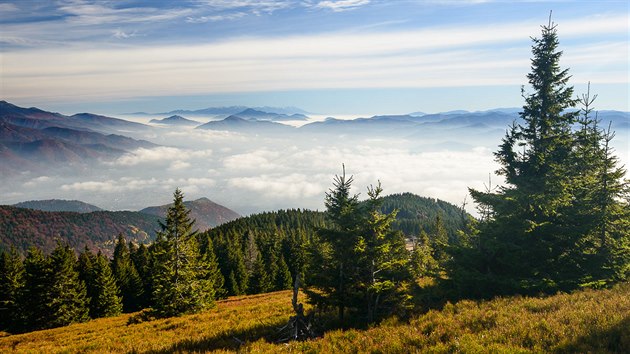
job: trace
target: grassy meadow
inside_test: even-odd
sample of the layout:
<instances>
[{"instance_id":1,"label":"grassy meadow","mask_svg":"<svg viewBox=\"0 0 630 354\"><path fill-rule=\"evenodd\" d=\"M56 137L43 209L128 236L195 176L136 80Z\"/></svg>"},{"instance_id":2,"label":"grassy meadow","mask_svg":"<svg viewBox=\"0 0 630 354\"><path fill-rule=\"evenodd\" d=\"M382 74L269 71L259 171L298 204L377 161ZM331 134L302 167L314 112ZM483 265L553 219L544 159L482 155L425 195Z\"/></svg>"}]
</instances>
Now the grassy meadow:
<instances>
[{"instance_id":1,"label":"grassy meadow","mask_svg":"<svg viewBox=\"0 0 630 354\"><path fill-rule=\"evenodd\" d=\"M443 353L462 352L596 352L630 353L630 284L626 283L607 290L589 290L540 298L524 297L499 298L489 301L462 301L417 315L406 321L391 319L367 329L339 329L326 332L321 338L304 342L274 343L280 336L278 329L283 326L291 315L290 291L286 291L250 296L234 297L218 302L217 308L200 314L128 324L139 314L128 314L65 327L16 335L6 335L0 338L0 352L41 353L80 352L111 353L159 353L182 352L326 352L330 353L363 352L386 353L429 352Z\"/></svg>"}]
</instances>

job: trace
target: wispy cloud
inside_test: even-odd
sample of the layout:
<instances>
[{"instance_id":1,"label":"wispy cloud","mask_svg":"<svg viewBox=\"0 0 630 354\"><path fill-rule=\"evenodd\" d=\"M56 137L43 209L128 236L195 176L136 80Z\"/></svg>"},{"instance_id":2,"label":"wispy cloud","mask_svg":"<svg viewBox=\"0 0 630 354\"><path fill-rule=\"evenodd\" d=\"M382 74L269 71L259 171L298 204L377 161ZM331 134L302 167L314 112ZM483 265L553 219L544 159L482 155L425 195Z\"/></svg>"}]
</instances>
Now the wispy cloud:
<instances>
[{"instance_id":1,"label":"wispy cloud","mask_svg":"<svg viewBox=\"0 0 630 354\"><path fill-rule=\"evenodd\" d=\"M174 94L174 86L178 94L205 94L209 93L331 88L408 87L428 87L521 84L528 67L530 43L527 37L538 30L538 25L530 22L488 26L469 26L454 28L433 28L392 32L340 33L316 34L277 38L246 38L208 44L152 46L117 49L86 49L69 53L62 49L26 50L3 53L3 72L4 94L7 99L38 97L63 98L62 93L73 99L115 98ZM616 68L602 73L596 81L612 83L627 83L627 42L606 41L606 56L596 52L602 43L588 42L571 43L563 60L570 65L589 59L590 66ZM562 38L569 39L586 35L623 33L627 28L627 15L604 18L596 17L564 22L559 29Z\"/></svg>"},{"instance_id":2,"label":"wispy cloud","mask_svg":"<svg viewBox=\"0 0 630 354\"><path fill-rule=\"evenodd\" d=\"M137 36L137 31L127 32L119 28L115 30L114 29L112 36L119 39L124 39L131 38Z\"/></svg>"},{"instance_id":3,"label":"wispy cloud","mask_svg":"<svg viewBox=\"0 0 630 354\"><path fill-rule=\"evenodd\" d=\"M201 23L212 22L225 21L234 20L245 17L247 14L244 12L235 12L237 13L232 13L216 15L207 16L193 17L187 17L185 22L192 23Z\"/></svg>"},{"instance_id":4,"label":"wispy cloud","mask_svg":"<svg viewBox=\"0 0 630 354\"><path fill-rule=\"evenodd\" d=\"M198 0L197 3L204 6L219 10L244 9L248 9L255 13L272 13L278 10L289 8L295 4L295 1L287 0Z\"/></svg>"},{"instance_id":5,"label":"wispy cloud","mask_svg":"<svg viewBox=\"0 0 630 354\"><path fill-rule=\"evenodd\" d=\"M5 13L18 11L19 9L16 5L9 3L0 3L0 12L5 12Z\"/></svg>"},{"instance_id":6,"label":"wispy cloud","mask_svg":"<svg viewBox=\"0 0 630 354\"><path fill-rule=\"evenodd\" d=\"M328 0L324 1L320 1L313 6L316 8L333 10L335 12L339 12L357 9L358 8L369 4L371 0Z\"/></svg>"},{"instance_id":7,"label":"wispy cloud","mask_svg":"<svg viewBox=\"0 0 630 354\"><path fill-rule=\"evenodd\" d=\"M93 2L82 0L66 0L59 3L58 11L66 15L66 22L77 25L89 26L93 25L127 23L152 22L165 21L186 16L192 13L193 9L179 8L162 9L151 7L141 7L119 8L113 7L107 2Z\"/></svg>"}]
</instances>

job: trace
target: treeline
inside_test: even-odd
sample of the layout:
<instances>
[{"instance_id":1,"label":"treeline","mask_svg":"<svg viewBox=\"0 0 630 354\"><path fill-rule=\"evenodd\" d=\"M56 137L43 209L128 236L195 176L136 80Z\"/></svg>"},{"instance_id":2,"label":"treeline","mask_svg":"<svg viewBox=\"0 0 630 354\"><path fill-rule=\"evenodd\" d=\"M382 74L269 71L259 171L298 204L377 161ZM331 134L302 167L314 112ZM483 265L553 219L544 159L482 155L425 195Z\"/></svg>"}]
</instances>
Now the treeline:
<instances>
[{"instance_id":1,"label":"treeline","mask_svg":"<svg viewBox=\"0 0 630 354\"><path fill-rule=\"evenodd\" d=\"M174 199L174 204L169 210L156 241L149 246L128 242L123 235L119 235L111 261L99 252L95 254L86 247L77 257L74 251L69 245L59 242L49 255L45 255L41 249L31 246L23 260L16 248L0 253L0 329L17 332L57 327L101 317L114 316L123 312L131 312L150 307L152 316L170 316L194 312L212 307L217 293L221 293L222 279L211 244L207 244L203 253L199 249L196 233L192 231L193 222L188 216L189 212L183 207L183 195L177 189Z\"/></svg>"},{"instance_id":2,"label":"treeline","mask_svg":"<svg viewBox=\"0 0 630 354\"><path fill-rule=\"evenodd\" d=\"M119 234L111 259L86 247L77 256L70 246L58 241L53 251L47 255L39 248L31 247L24 258L16 248L0 254L0 328L14 332L27 331L55 327L82 321L150 308L154 316L166 316L192 312L212 306L214 300L233 295L254 294L291 288L298 276L303 286L315 286L321 282L322 257L330 257L322 233L335 225L327 213L297 209L263 213L238 219L202 233L193 233L193 223L183 205L181 192L176 191L175 200L155 243L148 245L138 244ZM406 251L404 233L392 229L388 232L395 234L408 274L419 275L435 274L442 269L443 247L448 244L448 232L442 220L453 220L436 215L434 222L422 219L418 222L421 230L413 251ZM357 202L355 213L363 213L363 219L375 205L373 201ZM380 198L384 203L378 205L378 212L394 205L400 196ZM421 197L409 195L405 199L413 200ZM432 230L430 238L423 228ZM183 303L175 299L188 299ZM426 203L435 203L427 198ZM410 209L409 201L405 210Z\"/></svg>"}]
</instances>

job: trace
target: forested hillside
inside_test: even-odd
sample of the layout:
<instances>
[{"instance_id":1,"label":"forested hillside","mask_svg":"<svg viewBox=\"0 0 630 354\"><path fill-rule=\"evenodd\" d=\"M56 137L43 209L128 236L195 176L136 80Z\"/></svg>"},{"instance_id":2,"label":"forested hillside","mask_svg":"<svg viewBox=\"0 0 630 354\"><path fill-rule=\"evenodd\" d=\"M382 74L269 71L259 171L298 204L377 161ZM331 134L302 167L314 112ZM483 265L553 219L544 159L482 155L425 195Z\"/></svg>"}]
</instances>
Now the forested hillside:
<instances>
[{"instance_id":1,"label":"forested hillside","mask_svg":"<svg viewBox=\"0 0 630 354\"><path fill-rule=\"evenodd\" d=\"M55 246L58 239L78 251L86 247L96 250L101 250L107 254L111 254L116 236L122 234L137 243L147 243L154 240L158 226L156 216L128 211L103 211L88 213L62 212L48 212L10 206L0 206L0 249L8 250L12 246L24 254L30 246L35 246L49 253Z\"/></svg>"}]
</instances>

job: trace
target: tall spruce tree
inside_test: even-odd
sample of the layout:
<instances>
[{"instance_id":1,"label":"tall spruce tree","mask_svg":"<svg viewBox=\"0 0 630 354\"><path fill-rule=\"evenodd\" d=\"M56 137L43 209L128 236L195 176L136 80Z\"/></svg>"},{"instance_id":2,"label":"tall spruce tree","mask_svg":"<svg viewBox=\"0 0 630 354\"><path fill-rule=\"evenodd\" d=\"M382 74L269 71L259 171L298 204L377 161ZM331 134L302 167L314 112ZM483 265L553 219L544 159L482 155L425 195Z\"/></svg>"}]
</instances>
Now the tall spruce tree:
<instances>
[{"instance_id":1,"label":"tall spruce tree","mask_svg":"<svg viewBox=\"0 0 630 354\"><path fill-rule=\"evenodd\" d=\"M582 213L595 207L594 200L583 191L592 187L588 181L595 181L593 173L602 159L602 155L589 157L590 153L597 155L596 148L592 151L580 150L580 143L600 145L601 138L586 132L576 132L572 129L578 118L578 112L569 110L579 101L573 97L573 88L567 85L569 78L568 69L562 70L558 64L562 53L558 48L557 26L551 22L542 27L542 37L533 39L531 72L527 76L533 92L527 95L523 89L525 104L520 115L524 123L511 125L495 156L501 167L497 172L505 177L505 185L494 191L469 190L479 208L484 211L484 219L466 246L454 248L449 276L467 296L491 296L496 294L549 292L574 289L593 280L593 271L603 265L593 265L605 249L593 239L592 225L599 224L590 212ZM618 189L604 191L604 198L623 208ZM620 184L621 175L607 175ZM617 234L610 240L627 238L627 230L625 236ZM581 128L588 130L589 122L584 122ZM610 213L604 212L600 219L608 217ZM608 171L615 171L613 162Z\"/></svg>"},{"instance_id":2,"label":"tall spruce tree","mask_svg":"<svg viewBox=\"0 0 630 354\"><path fill-rule=\"evenodd\" d=\"M227 291L224 286L225 280L221 272L219 265L218 258L216 254L212 240L210 237L205 237L201 239L202 246L201 251L203 255L203 261L207 267L207 277L212 285L216 300L227 297Z\"/></svg>"},{"instance_id":3,"label":"tall spruce tree","mask_svg":"<svg viewBox=\"0 0 630 354\"><path fill-rule=\"evenodd\" d=\"M19 328L23 321L22 314L20 307L20 296L24 287L24 265L20 256L16 248L12 247L9 251L2 251L0 254L0 330L8 330L13 331Z\"/></svg>"},{"instance_id":4,"label":"tall spruce tree","mask_svg":"<svg viewBox=\"0 0 630 354\"><path fill-rule=\"evenodd\" d=\"M31 247L27 252L24 262L25 273L24 278L25 282L24 289L20 297L20 306L24 319L24 330L34 330L48 327L47 324L50 320L47 295L50 289L51 281L51 277L50 262L39 248Z\"/></svg>"},{"instance_id":5,"label":"tall spruce tree","mask_svg":"<svg viewBox=\"0 0 630 354\"><path fill-rule=\"evenodd\" d=\"M189 218L190 211L185 208L183 201L183 193L176 188L173 205L168 208L165 222L160 222L162 230L159 234L155 246L153 257L153 289L154 309L159 316L174 316L182 314L197 312L214 305L214 290L211 281L208 277L207 265L203 263L193 228L194 221Z\"/></svg>"},{"instance_id":6,"label":"tall spruce tree","mask_svg":"<svg viewBox=\"0 0 630 354\"><path fill-rule=\"evenodd\" d=\"M140 309L144 290L144 285L134 264L131 258L131 254L124 236L119 233L117 240L111 265L116 282L122 297L123 310L126 312L132 312Z\"/></svg>"},{"instance_id":7,"label":"tall spruce tree","mask_svg":"<svg viewBox=\"0 0 630 354\"><path fill-rule=\"evenodd\" d=\"M46 290L47 306L48 312L45 327L54 327L63 326L74 323L83 322L89 319L88 306L88 301L85 284L79 278L76 255L70 246L59 243L50 255L50 287Z\"/></svg>"},{"instance_id":8,"label":"tall spruce tree","mask_svg":"<svg viewBox=\"0 0 630 354\"><path fill-rule=\"evenodd\" d=\"M409 253L405 250L403 233L392 231L391 224L395 219L396 211L386 214L380 212L380 195L382 191L380 185L368 188L369 201L364 208L358 201L358 196L350 193L353 177L346 178L344 167L343 175L334 177L333 188L326 193L325 204L332 227L319 229L320 242L311 252L311 265L308 285L312 287L305 290L311 302L321 307L335 306L337 310L338 320L343 322L347 309L360 314L367 322L371 322L393 311L407 299L405 282L410 280L409 263Z\"/></svg>"},{"instance_id":9,"label":"tall spruce tree","mask_svg":"<svg viewBox=\"0 0 630 354\"><path fill-rule=\"evenodd\" d=\"M330 189L325 195L325 203L328 218L332 224L332 228L323 228L318 231L321 242L312 253L312 266L309 284L316 289L305 289L310 301L320 307L327 307L331 306L337 308L338 321L344 321L346 309L352 302L351 285L355 278L354 269L355 258L353 252L359 236L360 219L358 195L351 195L351 188L354 177L346 177L344 166L342 176L336 175L333 182L334 189Z\"/></svg>"},{"instance_id":10,"label":"tall spruce tree","mask_svg":"<svg viewBox=\"0 0 630 354\"><path fill-rule=\"evenodd\" d=\"M152 299L152 294L151 257L151 253L146 245L141 244L132 252L130 246L130 256L142 282L142 297L140 297L140 307L143 308L150 306Z\"/></svg>"},{"instance_id":11,"label":"tall spruce tree","mask_svg":"<svg viewBox=\"0 0 630 354\"><path fill-rule=\"evenodd\" d=\"M100 253L95 256L93 267L92 284L88 287L93 289L90 301L90 316L93 318L116 316L122 312L123 306L119 294L119 290L112 272L109 262L106 257Z\"/></svg>"}]
</instances>

